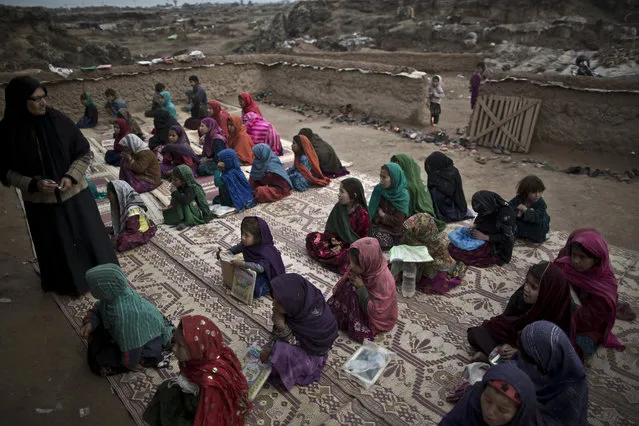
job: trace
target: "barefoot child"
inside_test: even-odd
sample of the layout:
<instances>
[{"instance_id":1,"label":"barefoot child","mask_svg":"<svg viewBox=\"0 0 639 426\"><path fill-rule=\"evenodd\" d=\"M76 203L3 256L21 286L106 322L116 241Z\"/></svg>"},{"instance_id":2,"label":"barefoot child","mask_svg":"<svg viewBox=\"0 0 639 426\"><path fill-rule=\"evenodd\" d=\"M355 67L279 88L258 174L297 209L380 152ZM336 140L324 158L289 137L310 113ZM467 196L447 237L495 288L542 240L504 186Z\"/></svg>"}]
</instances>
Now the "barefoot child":
<instances>
[{"instance_id":1,"label":"barefoot child","mask_svg":"<svg viewBox=\"0 0 639 426\"><path fill-rule=\"evenodd\" d=\"M517 238L526 238L539 243L544 242L549 231L550 216L547 213L547 206L542 197L545 187L541 179L533 175L529 175L522 179L517 186L517 195L508 203L516 210Z\"/></svg>"},{"instance_id":2,"label":"barefoot child","mask_svg":"<svg viewBox=\"0 0 639 426\"><path fill-rule=\"evenodd\" d=\"M295 385L305 386L319 379L328 357L328 353L338 335L337 323L320 290L299 274L281 274L271 282L273 301L273 330L271 340L263 349L260 356L262 362L270 361L273 368L273 377L281 382L288 391Z\"/></svg>"},{"instance_id":3,"label":"barefoot child","mask_svg":"<svg viewBox=\"0 0 639 426\"><path fill-rule=\"evenodd\" d=\"M162 352L169 347L173 328L156 307L129 287L127 277L117 264L103 264L88 270L86 274L86 280L93 296L98 299L93 308L87 313L80 331L82 337L89 339L88 358L89 367L93 373L105 376L156 366L162 359Z\"/></svg>"},{"instance_id":4,"label":"barefoot child","mask_svg":"<svg viewBox=\"0 0 639 426\"><path fill-rule=\"evenodd\" d=\"M261 217L249 216L243 219L241 225L241 242L228 250L230 255L234 255L239 253L243 253L244 261L233 259L232 264L237 267L241 267L255 271L257 274L254 292L254 297L258 298L271 292L270 282L278 276L285 273L285 268L280 253L274 245L272 235L267 223ZM217 254L219 260L220 249Z\"/></svg>"},{"instance_id":5,"label":"barefoot child","mask_svg":"<svg viewBox=\"0 0 639 426\"><path fill-rule=\"evenodd\" d=\"M441 99L446 95L441 84L441 78L438 74L432 77L430 86L429 87L429 96L431 119L431 126L436 127L438 125L441 112Z\"/></svg>"},{"instance_id":6,"label":"barefoot child","mask_svg":"<svg viewBox=\"0 0 639 426\"><path fill-rule=\"evenodd\" d=\"M143 414L143 418L150 426L187 425L202 426L206 425L217 426L243 426L245 422L245 415L251 404L248 399L248 383L242 372L241 364L232 349L224 344L222 334L216 325L208 318L198 315L190 315L182 318L174 336L173 351L179 362L180 375L174 380L168 380L162 383Z\"/></svg>"},{"instance_id":7,"label":"barefoot child","mask_svg":"<svg viewBox=\"0 0 639 426\"><path fill-rule=\"evenodd\" d=\"M204 191L200 184L196 181L192 171L187 165L179 165L172 171L172 184L177 189L171 193L171 205L163 211L164 220L166 225L177 225L177 230L182 230L190 226L200 225L209 221L212 219L212 214Z\"/></svg>"}]
</instances>

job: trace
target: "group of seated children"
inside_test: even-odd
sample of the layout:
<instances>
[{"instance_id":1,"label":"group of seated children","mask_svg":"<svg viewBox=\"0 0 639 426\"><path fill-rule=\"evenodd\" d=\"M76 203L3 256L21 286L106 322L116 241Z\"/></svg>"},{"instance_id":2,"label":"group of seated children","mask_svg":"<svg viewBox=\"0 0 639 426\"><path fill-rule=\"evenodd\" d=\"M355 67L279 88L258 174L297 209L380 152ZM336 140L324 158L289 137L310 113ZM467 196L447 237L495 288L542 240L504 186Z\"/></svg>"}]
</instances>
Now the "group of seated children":
<instances>
[{"instance_id":1,"label":"group of seated children","mask_svg":"<svg viewBox=\"0 0 639 426\"><path fill-rule=\"evenodd\" d=\"M465 201L460 173L446 155L436 151L426 159L427 185L421 180L419 166L407 154L396 154L380 169L380 179L367 202L361 181L347 177L340 184L337 202L328 217L324 231L308 233L305 244L311 257L343 274L328 299L305 277L287 272L266 220L253 216L244 217L240 225L241 242L227 250L230 256L242 254L233 264L256 272L255 298L271 295L273 328L270 340L262 349L261 359L273 365L273 377L287 389L319 380L329 353L340 329L359 343L393 329L398 319L397 285L410 263L394 263L390 269L382 251L397 245L425 246L434 261L415 265L416 277L422 288L445 293L460 283L468 266L486 267L510 262L516 237L545 242L550 220L542 195L546 187L537 176L527 176L517 184L517 194L510 203L494 192L480 191L472 196L472 209L478 214L467 233L475 248L460 247L443 232L445 224L473 217ZM599 346L624 349L612 332L615 319L634 319L629 304L617 304L617 287L605 239L593 228L574 231L554 262L542 262L530 267L522 285L511 297L503 313L468 329L468 341L474 352L473 361L487 362L496 352L501 363L489 369L481 381L470 387L440 425L472 425L587 424L588 386L582 360L593 355ZM108 229L119 251L145 244L158 229L147 216L139 193L154 185L160 174L171 177L175 189L164 215L165 223L182 229L209 221L212 217L206 195L194 175L212 173L220 193L213 202L244 210L258 203L278 201L296 190L328 185L330 177L348 174L331 147L309 129L303 129L293 140L294 165L286 171L271 144L254 143L241 117L224 115L214 102L209 109L226 122L225 129L212 117L199 120L205 153L200 158L193 152L182 127L174 123L167 132L167 142L159 144L164 161L160 165L151 149L131 131L125 119L116 119L116 144L109 156L120 163L122 180L111 181L106 188L111 205L112 228ZM150 425L158 425L210 421L214 424L242 424L248 407L247 387L234 353L222 343L220 331L207 317L185 316L174 334L173 351L180 362L180 377L160 387L143 416ZM156 308L128 287L126 277L117 265L102 265L87 272L87 281L98 302L87 315L81 334L90 338L89 361L92 372L110 374L158 365L168 347L171 326ZM262 115L248 94L240 95L244 118ZM252 164L248 181L240 168L241 164Z\"/></svg>"}]
</instances>

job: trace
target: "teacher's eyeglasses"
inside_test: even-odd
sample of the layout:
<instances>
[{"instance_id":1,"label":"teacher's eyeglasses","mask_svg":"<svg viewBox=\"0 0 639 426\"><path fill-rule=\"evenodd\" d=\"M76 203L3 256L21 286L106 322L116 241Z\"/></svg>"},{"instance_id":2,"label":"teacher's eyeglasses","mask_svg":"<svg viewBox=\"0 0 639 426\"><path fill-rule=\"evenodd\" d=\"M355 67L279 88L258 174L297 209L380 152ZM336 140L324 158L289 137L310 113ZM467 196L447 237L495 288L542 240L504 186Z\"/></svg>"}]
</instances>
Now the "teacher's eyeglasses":
<instances>
[{"instance_id":1,"label":"teacher's eyeglasses","mask_svg":"<svg viewBox=\"0 0 639 426\"><path fill-rule=\"evenodd\" d=\"M46 95L36 96L35 96L28 98L30 101L37 102L44 100L46 100L48 96L45 94Z\"/></svg>"}]
</instances>

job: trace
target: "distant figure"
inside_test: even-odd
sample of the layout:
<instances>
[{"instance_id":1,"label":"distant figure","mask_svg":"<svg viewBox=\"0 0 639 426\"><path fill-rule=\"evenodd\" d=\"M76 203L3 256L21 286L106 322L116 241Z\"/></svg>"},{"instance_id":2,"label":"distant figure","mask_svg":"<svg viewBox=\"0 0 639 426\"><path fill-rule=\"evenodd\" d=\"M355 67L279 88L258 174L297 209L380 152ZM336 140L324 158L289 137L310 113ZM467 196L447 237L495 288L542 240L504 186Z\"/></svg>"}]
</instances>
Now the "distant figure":
<instances>
[{"instance_id":1,"label":"distant figure","mask_svg":"<svg viewBox=\"0 0 639 426\"><path fill-rule=\"evenodd\" d=\"M110 112L113 117L117 117L118 111L122 108L127 108L127 105L125 101L117 96L117 94L115 90L111 88L107 88L105 92L105 97L107 98L107 102L104 107Z\"/></svg>"},{"instance_id":2,"label":"distant figure","mask_svg":"<svg viewBox=\"0 0 639 426\"><path fill-rule=\"evenodd\" d=\"M441 112L441 99L446 95L441 84L441 78L438 74L432 77L431 83L429 87L429 96L431 119L431 126L436 127L438 125Z\"/></svg>"},{"instance_id":3,"label":"distant figure","mask_svg":"<svg viewBox=\"0 0 639 426\"><path fill-rule=\"evenodd\" d=\"M161 92L165 91L166 87L163 83L156 83L155 88L155 94L154 92L151 108L151 110L149 110L144 113L145 117L154 117L155 111L162 108L162 98L160 94Z\"/></svg>"},{"instance_id":4,"label":"distant figure","mask_svg":"<svg viewBox=\"0 0 639 426\"><path fill-rule=\"evenodd\" d=\"M189 78L189 83L193 89L186 92L189 100L191 117L185 121L184 127L191 130L197 130L200 124L200 120L207 117L207 96L205 90L200 85L199 78L192 74Z\"/></svg>"},{"instance_id":5,"label":"distant figure","mask_svg":"<svg viewBox=\"0 0 639 426\"><path fill-rule=\"evenodd\" d=\"M576 74L579 76L602 77L599 74L590 68L590 62L588 58L584 55L579 55L576 60L576 64L578 68Z\"/></svg>"},{"instance_id":6,"label":"distant figure","mask_svg":"<svg viewBox=\"0 0 639 426\"><path fill-rule=\"evenodd\" d=\"M79 128L92 128L96 126L98 121L98 111L91 97L90 93L86 92L83 92L80 97L81 102L85 105L85 110L84 114L81 118L75 125Z\"/></svg>"},{"instance_id":7,"label":"distant figure","mask_svg":"<svg viewBox=\"0 0 639 426\"><path fill-rule=\"evenodd\" d=\"M476 67L475 72L471 78L470 82L471 100L471 109L474 110L477 99L479 95L479 89L482 82L485 78L484 74L486 69L486 66L484 62L479 62Z\"/></svg>"}]
</instances>

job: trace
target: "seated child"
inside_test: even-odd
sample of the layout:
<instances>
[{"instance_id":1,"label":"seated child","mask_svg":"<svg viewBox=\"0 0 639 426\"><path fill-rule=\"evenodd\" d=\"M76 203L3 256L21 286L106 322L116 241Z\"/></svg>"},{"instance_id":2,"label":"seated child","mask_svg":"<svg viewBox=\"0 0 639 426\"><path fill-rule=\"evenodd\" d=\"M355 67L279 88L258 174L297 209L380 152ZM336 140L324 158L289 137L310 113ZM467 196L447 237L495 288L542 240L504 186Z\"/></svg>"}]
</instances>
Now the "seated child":
<instances>
[{"instance_id":1,"label":"seated child","mask_svg":"<svg viewBox=\"0 0 639 426\"><path fill-rule=\"evenodd\" d=\"M342 164L337 154L331 145L322 139L319 135L315 133L309 128L303 128L299 131L299 135L302 135L309 139L317 155L322 174L328 178L332 179L346 175L350 173Z\"/></svg>"},{"instance_id":2,"label":"seated child","mask_svg":"<svg viewBox=\"0 0 639 426\"><path fill-rule=\"evenodd\" d=\"M179 125L177 121L170 116L168 112L161 109L155 110L153 123L154 123L153 135L149 139L149 146L155 153L163 146L169 143L168 134L171 127L175 125Z\"/></svg>"},{"instance_id":3,"label":"seated child","mask_svg":"<svg viewBox=\"0 0 639 426\"><path fill-rule=\"evenodd\" d=\"M254 291L254 297L257 298L266 295L271 291L270 282L276 277L285 273L285 268L280 253L275 246L269 226L262 218L253 216L246 216L241 223L241 242L228 250L229 255L234 255L239 253L243 254L244 261L235 259L231 262L234 266L249 269L255 271L257 275ZM217 254L218 260L221 248Z\"/></svg>"},{"instance_id":4,"label":"seated child","mask_svg":"<svg viewBox=\"0 0 639 426\"><path fill-rule=\"evenodd\" d=\"M517 351L518 338L521 331L528 325L536 321L545 320L554 322L570 336L572 327L570 289L565 276L559 267L544 261L532 266L528 271L524 285L517 290L511 297L503 313L483 322L482 326L469 328L467 334L469 343L477 351L473 359L479 361L486 362L488 357L495 347L502 345L499 352L502 359L510 360Z\"/></svg>"},{"instance_id":5,"label":"seated child","mask_svg":"<svg viewBox=\"0 0 639 426\"><path fill-rule=\"evenodd\" d=\"M517 186L517 195L509 203L516 211L516 223L517 227L516 234L516 238L526 238L539 243L544 242L549 231L550 216L547 213L547 205L542 197L545 187L541 179L534 175L530 175L522 179Z\"/></svg>"},{"instance_id":6,"label":"seated child","mask_svg":"<svg viewBox=\"0 0 639 426\"><path fill-rule=\"evenodd\" d=\"M263 143L269 146L275 155L280 156L283 154L283 149L279 135L271 123L262 118L262 116L254 112L250 112L242 116L242 118L248 134L255 145Z\"/></svg>"},{"instance_id":7,"label":"seated child","mask_svg":"<svg viewBox=\"0 0 639 426\"><path fill-rule=\"evenodd\" d=\"M193 150L186 134L183 128L178 124L170 127L168 134L168 144L164 145L161 150L162 154L161 173L163 177L169 177L175 167L183 164L188 166L196 176L199 157Z\"/></svg>"},{"instance_id":8,"label":"seated child","mask_svg":"<svg viewBox=\"0 0 639 426\"><path fill-rule=\"evenodd\" d=\"M104 159L106 163L119 168L122 154L122 147L119 142L126 136L131 133L125 120L121 118L116 118L113 124L113 132L114 142L113 149L106 151Z\"/></svg>"},{"instance_id":9,"label":"seated child","mask_svg":"<svg viewBox=\"0 0 639 426\"><path fill-rule=\"evenodd\" d=\"M163 360L162 353L169 348L173 327L154 305L142 298L139 294L129 287L127 277L117 264L104 264L92 268L86 272L86 281L93 296L98 299L93 308L87 313L80 331L81 336L89 340L88 353L88 361L91 371L95 374L104 376L139 370L146 367L154 367Z\"/></svg>"},{"instance_id":10,"label":"seated child","mask_svg":"<svg viewBox=\"0 0 639 426\"><path fill-rule=\"evenodd\" d=\"M329 184L330 180L323 176L320 168L318 159L313 147L305 136L296 135L293 140L292 149L295 155L294 165L286 171L296 191L306 191L311 185L324 186Z\"/></svg>"},{"instance_id":11,"label":"seated child","mask_svg":"<svg viewBox=\"0 0 639 426\"><path fill-rule=\"evenodd\" d=\"M135 118L131 114L127 108L121 108L117 114L117 118L121 118L125 120L127 124L129 131L139 137L140 139L145 140L145 136Z\"/></svg>"},{"instance_id":12,"label":"seated child","mask_svg":"<svg viewBox=\"0 0 639 426\"><path fill-rule=\"evenodd\" d=\"M79 128L93 128L97 125L98 121L98 110L92 99L90 94L87 92L83 92L80 97L81 102L85 105L85 109L84 114L81 118L75 125Z\"/></svg>"},{"instance_id":13,"label":"seated child","mask_svg":"<svg viewBox=\"0 0 639 426\"><path fill-rule=\"evenodd\" d=\"M426 246L433 262L414 263L415 280L420 290L431 289L439 293L445 293L460 284L467 268L463 263L454 261L448 251L449 240L447 234L438 230L436 223L436 219L427 213L419 213L406 220L403 225L404 233L401 238L400 244L412 246ZM399 286L401 281L404 270L412 266L409 262L392 262L391 270Z\"/></svg>"},{"instance_id":14,"label":"seated child","mask_svg":"<svg viewBox=\"0 0 639 426\"><path fill-rule=\"evenodd\" d=\"M162 99L162 109L168 112L171 117L176 120L178 119L177 112L177 111L174 104L173 103L169 92L165 90L160 93L160 95Z\"/></svg>"},{"instance_id":15,"label":"seated child","mask_svg":"<svg viewBox=\"0 0 639 426\"><path fill-rule=\"evenodd\" d=\"M226 148L218 153L219 162L215 174L215 184L218 188L220 194L213 199L213 204L219 204L230 207L235 207L238 212L255 206L255 202L252 188L241 169L237 155L233 149Z\"/></svg>"},{"instance_id":16,"label":"seated child","mask_svg":"<svg viewBox=\"0 0 639 426\"><path fill-rule=\"evenodd\" d=\"M160 93L164 91L166 87L163 83L156 83L152 101L151 109L144 113L145 117L150 117L148 118L154 117L155 110L161 109L162 105L162 99Z\"/></svg>"},{"instance_id":17,"label":"seated child","mask_svg":"<svg viewBox=\"0 0 639 426\"><path fill-rule=\"evenodd\" d=\"M217 426L244 426L246 413L251 406L248 396L248 384L239 361L232 349L224 344L222 333L212 320L200 315L183 316L174 335L173 352L179 363L180 374L177 379L164 381L160 386L143 414L144 421L151 426L185 426L189 425L200 426L206 425Z\"/></svg>"},{"instance_id":18,"label":"seated child","mask_svg":"<svg viewBox=\"0 0 639 426\"><path fill-rule=\"evenodd\" d=\"M146 212L147 208L140 196L127 182L120 180L112 180L107 185L107 196L110 202L111 208L111 218L112 226L107 230L117 250L121 252L135 248L145 244L154 236L157 230L157 226L147 217Z\"/></svg>"},{"instance_id":19,"label":"seated child","mask_svg":"<svg viewBox=\"0 0 639 426\"><path fill-rule=\"evenodd\" d=\"M249 182L253 188L255 199L258 203L274 202L282 199L291 194L292 184L279 159L266 144L258 144L253 147L253 151L255 156L249 177Z\"/></svg>"},{"instance_id":20,"label":"seated child","mask_svg":"<svg viewBox=\"0 0 639 426\"><path fill-rule=\"evenodd\" d=\"M252 99L251 95L247 92L243 92L238 95L238 100L239 104L242 109L242 116L243 120L247 113L253 112L261 117L263 116L256 102Z\"/></svg>"},{"instance_id":21,"label":"seated child","mask_svg":"<svg viewBox=\"0 0 639 426\"><path fill-rule=\"evenodd\" d=\"M207 112L208 116L212 118L217 122L221 129L223 134L228 140L229 136L229 131L227 125L230 116L229 112L222 108L220 102L213 100L209 100L207 103ZM240 118L240 124L241 122L241 116Z\"/></svg>"},{"instance_id":22,"label":"seated child","mask_svg":"<svg viewBox=\"0 0 639 426\"><path fill-rule=\"evenodd\" d=\"M381 167L380 176L380 183L376 185L370 199L368 208L372 223L370 235L378 240L382 250L387 250L398 244L403 232L403 224L409 215L409 211L410 197L407 189L405 176L400 166L394 163L388 163Z\"/></svg>"},{"instance_id":23,"label":"seated child","mask_svg":"<svg viewBox=\"0 0 639 426\"><path fill-rule=\"evenodd\" d=\"M445 222L436 218L431 197L427 187L421 179L421 170L419 166L411 156L401 153L392 156L391 161L401 167L406 179L408 192L410 197L409 212L410 216L420 213L426 213L434 217L438 230L442 231L446 226Z\"/></svg>"},{"instance_id":24,"label":"seated child","mask_svg":"<svg viewBox=\"0 0 639 426\"><path fill-rule=\"evenodd\" d=\"M150 149L146 143L134 134L130 133L118 142L122 149L119 178L129 183L136 192L141 193L152 191L161 184L161 176L160 165L155 154Z\"/></svg>"},{"instance_id":25,"label":"seated child","mask_svg":"<svg viewBox=\"0 0 639 426\"><path fill-rule=\"evenodd\" d=\"M199 132L202 145L202 155L200 158L200 164L198 167L198 176L209 176L213 175L219 161L217 157L219 152L226 148L226 138L222 133L220 128L215 120L207 116L206 118L202 119L199 126Z\"/></svg>"},{"instance_id":26,"label":"seated child","mask_svg":"<svg viewBox=\"0 0 639 426\"><path fill-rule=\"evenodd\" d=\"M570 235L565 247L559 252L558 258L554 262L565 274L579 301L573 308L573 320L575 324L576 342L581 353L585 357L591 357L602 343L604 347L623 350L624 346L612 332L618 309L618 301L617 282L611 267L607 243L601 235L594 229L579 229Z\"/></svg>"},{"instance_id":27,"label":"seated child","mask_svg":"<svg viewBox=\"0 0 639 426\"><path fill-rule=\"evenodd\" d=\"M188 227L202 224L208 222L212 219L212 214L204 191L201 185L196 181L192 171L187 165L180 165L175 168L172 173L172 184L177 189L171 193L171 205L163 211L164 221L166 225L177 225L177 230L182 230Z\"/></svg>"},{"instance_id":28,"label":"seated child","mask_svg":"<svg viewBox=\"0 0 639 426\"><path fill-rule=\"evenodd\" d=\"M515 213L508 203L496 193L488 191L479 191L472 196L472 207L477 213L471 233L473 238L487 242L475 250L467 251L456 247L451 243L449 247L449 252L453 258L467 265L483 268L496 264L502 265L510 262L514 245L516 224L515 219Z\"/></svg>"},{"instance_id":29,"label":"seated child","mask_svg":"<svg viewBox=\"0 0 639 426\"><path fill-rule=\"evenodd\" d=\"M116 92L113 88L108 88L105 92L105 96L107 100L106 105L105 103L105 108L113 117L117 117L117 112L122 108L127 108L127 105L124 100L118 97Z\"/></svg>"},{"instance_id":30,"label":"seated child","mask_svg":"<svg viewBox=\"0 0 639 426\"><path fill-rule=\"evenodd\" d=\"M539 426L543 425L539 412L534 386L530 378L512 362L508 362L491 367L484 376L481 382L476 383L466 391L450 412L444 416L438 426Z\"/></svg>"},{"instance_id":31,"label":"seated child","mask_svg":"<svg viewBox=\"0 0 639 426\"><path fill-rule=\"evenodd\" d=\"M328 358L328 353L338 335L337 323L320 290L299 274L288 273L280 275L271 281L271 289L273 300L273 329L270 341L262 350L260 357L263 363L270 360L273 370L273 378L282 383L288 391L295 385L305 386L313 382L318 381Z\"/></svg>"},{"instance_id":32,"label":"seated child","mask_svg":"<svg viewBox=\"0 0 639 426\"><path fill-rule=\"evenodd\" d=\"M235 150L242 165L252 165L254 158L253 147L254 145L252 140L246 131L246 129L239 116L233 115L228 118L226 127L228 134L227 143L229 148Z\"/></svg>"},{"instance_id":33,"label":"seated child","mask_svg":"<svg viewBox=\"0 0 639 426\"><path fill-rule=\"evenodd\" d=\"M469 212L463 189L461 175L451 159L442 152L437 151L430 154L426 159L424 165L427 176L427 185L432 200L435 213L437 217L447 223L460 221L474 217Z\"/></svg>"},{"instance_id":34,"label":"seated child","mask_svg":"<svg viewBox=\"0 0 639 426\"><path fill-rule=\"evenodd\" d=\"M348 250L351 244L357 240L368 236L370 226L370 222L364 190L360 181L355 178L346 178L340 184L338 199L330 214L326 223L324 233L317 232L309 233L306 238L306 245L309 255L316 260L324 264L336 267L341 274L345 273L350 263L348 255Z\"/></svg>"},{"instance_id":35,"label":"seated child","mask_svg":"<svg viewBox=\"0 0 639 426\"><path fill-rule=\"evenodd\" d=\"M392 330L398 318L397 292L394 280L378 242L375 238L365 237L354 242L349 249L350 267L346 274L340 279L333 289L333 295L327 302L331 308L336 319L339 329L346 331L351 338L361 343L365 339L373 340L380 333Z\"/></svg>"},{"instance_id":36,"label":"seated child","mask_svg":"<svg viewBox=\"0 0 639 426\"><path fill-rule=\"evenodd\" d=\"M548 321L537 321L525 327L522 332L519 341L519 357L517 363L520 369L524 371L532 381L536 389L537 399L545 425L578 426L590 424L587 419L589 390L584 366L575 351L568 335L556 325Z\"/></svg>"}]
</instances>

